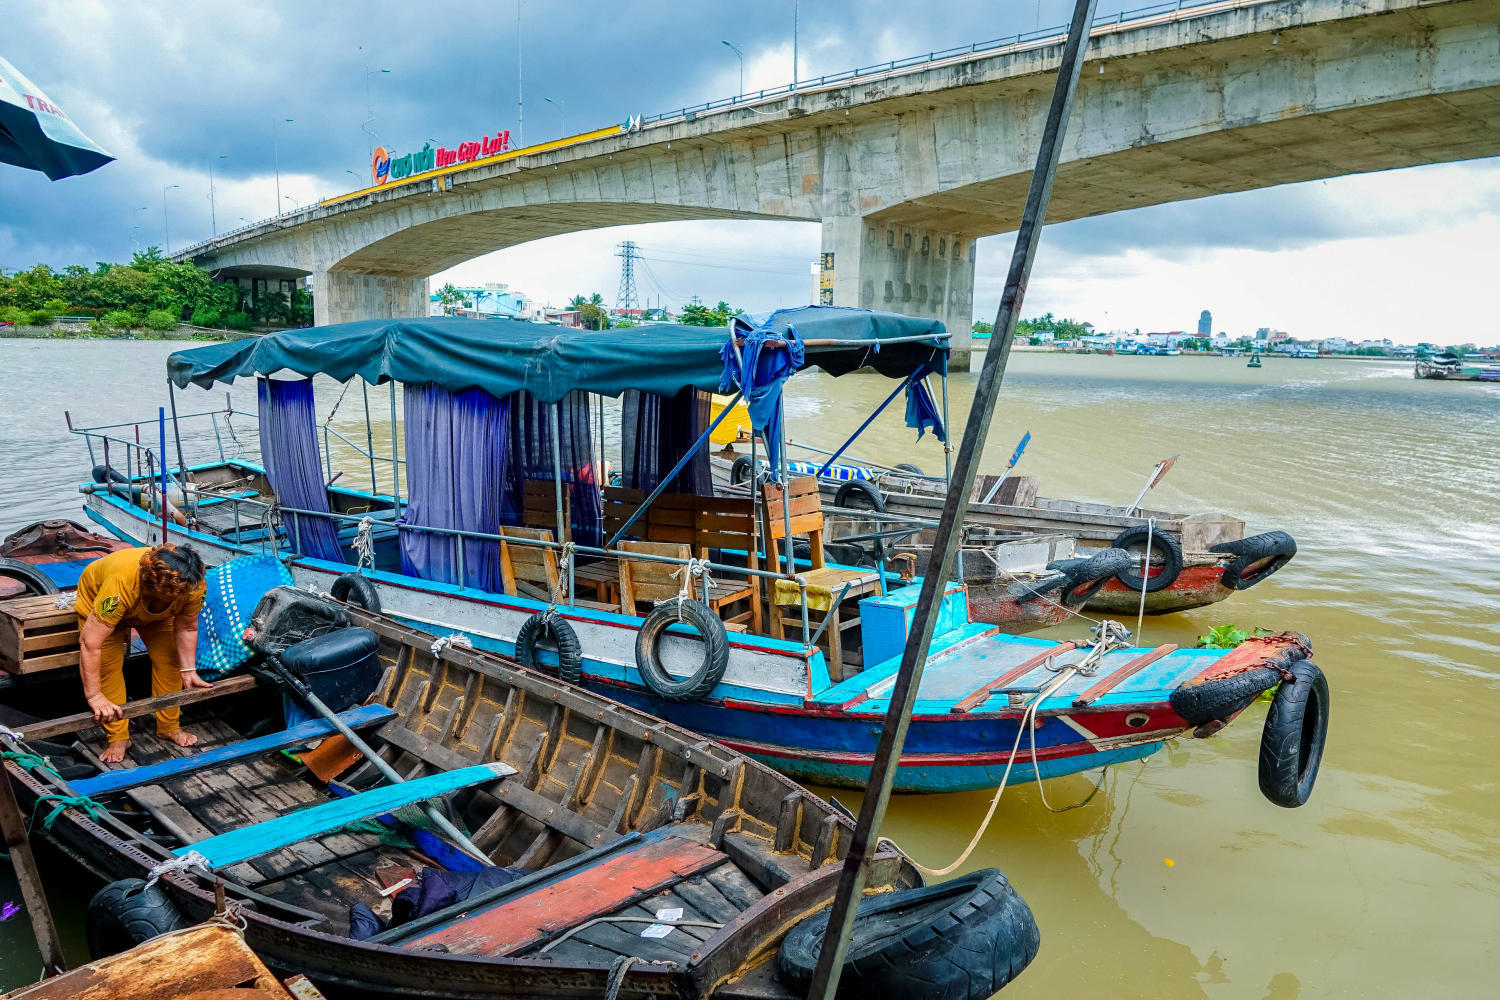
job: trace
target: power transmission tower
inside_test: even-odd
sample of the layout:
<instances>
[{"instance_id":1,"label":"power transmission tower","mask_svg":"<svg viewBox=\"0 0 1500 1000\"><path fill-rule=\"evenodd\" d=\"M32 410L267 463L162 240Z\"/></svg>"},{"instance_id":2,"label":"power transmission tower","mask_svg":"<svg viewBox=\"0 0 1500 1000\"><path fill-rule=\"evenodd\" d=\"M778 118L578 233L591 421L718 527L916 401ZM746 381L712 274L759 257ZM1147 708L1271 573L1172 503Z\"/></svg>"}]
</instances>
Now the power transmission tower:
<instances>
[{"instance_id":1,"label":"power transmission tower","mask_svg":"<svg viewBox=\"0 0 1500 1000\"><path fill-rule=\"evenodd\" d=\"M626 241L619 244L620 252L615 255L622 259L620 283L617 295L616 312L638 308L634 263L641 258L637 245L631 241Z\"/></svg>"}]
</instances>

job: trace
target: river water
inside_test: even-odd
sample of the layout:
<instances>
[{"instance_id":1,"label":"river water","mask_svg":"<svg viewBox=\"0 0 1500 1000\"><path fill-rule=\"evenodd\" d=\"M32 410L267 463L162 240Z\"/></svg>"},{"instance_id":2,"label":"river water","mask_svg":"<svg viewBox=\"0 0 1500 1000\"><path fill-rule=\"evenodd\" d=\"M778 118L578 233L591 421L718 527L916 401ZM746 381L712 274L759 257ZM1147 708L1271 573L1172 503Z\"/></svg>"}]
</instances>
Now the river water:
<instances>
[{"instance_id":1,"label":"river water","mask_svg":"<svg viewBox=\"0 0 1500 1000\"><path fill-rule=\"evenodd\" d=\"M1251 532L1283 527L1297 537L1300 555L1276 577L1215 607L1145 622L1146 642L1189 644L1216 623L1296 629L1310 636L1334 698L1327 752L1314 798L1297 811L1269 805L1256 788L1256 760L1263 703L1210 741L1181 741L1147 760L1111 769L1086 805L1057 813L1091 795L1097 774L1062 779L1008 790L968 869L995 865L1007 872L1036 913L1044 943L1036 961L1004 995L1048 1000L1087 993L1126 998L1491 997L1500 968L1500 812L1492 741L1500 731L1500 386L1413 381L1409 362L1272 359L1250 371L1243 359L1107 357L1017 353L1011 363L981 469L998 472L1024 430L1033 436L1018 471L1041 476L1042 495L1128 503L1158 459L1181 456L1148 505L1175 511L1221 510L1245 518ZM163 365L170 343L0 341L0 465L9 475L0 497L0 535L44 516L76 517L88 454L63 424L66 408L79 424L151 416L166 402ZM816 446L835 447L892 388L880 377L808 374L790 382L788 413L792 438ZM895 798L885 832L929 867L945 866L969 842L989 803L989 793ZM894 405L861 439L856 456L941 470L942 453L930 437L916 444ZM0 988L34 978L38 963L21 917L0 925ZM77 948L82 898L54 866L64 930ZM363 436L362 403L353 391L333 424L350 437ZM962 427L975 375L951 380L955 427ZM224 405L222 391L178 393L183 413ZM370 472L341 447L335 458L356 484ZM7 869L0 865L0 901L17 898ZM238 408L253 411L252 387L233 390ZM369 396L378 421L389 411L383 390ZM189 452L216 444L201 430L188 439ZM241 421L238 445L255 454L248 422ZM1085 635L1080 623L1046 632L1059 638ZM319 397L330 408L339 391L328 385ZM858 793L832 793L857 809Z\"/></svg>"}]
</instances>

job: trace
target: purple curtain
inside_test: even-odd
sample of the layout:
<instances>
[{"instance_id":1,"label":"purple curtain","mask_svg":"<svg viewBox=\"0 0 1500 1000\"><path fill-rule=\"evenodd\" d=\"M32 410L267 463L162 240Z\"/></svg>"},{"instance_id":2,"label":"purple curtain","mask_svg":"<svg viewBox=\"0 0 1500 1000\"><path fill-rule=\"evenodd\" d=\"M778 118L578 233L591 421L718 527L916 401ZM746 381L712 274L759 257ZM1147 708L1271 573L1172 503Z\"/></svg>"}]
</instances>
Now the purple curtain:
<instances>
[{"instance_id":1,"label":"purple curtain","mask_svg":"<svg viewBox=\"0 0 1500 1000\"><path fill-rule=\"evenodd\" d=\"M572 536L576 543L597 547L603 543L600 488L595 475L587 393L575 390L557 404L560 435L560 461L563 482L569 484ZM552 446L550 405L537 402L528 392L512 395L513 418L511 422L511 493L508 499L510 512L520 512L525 481L532 479L552 481L554 468Z\"/></svg>"},{"instance_id":2,"label":"purple curtain","mask_svg":"<svg viewBox=\"0 0 1500 1000\"><path fill-rule=\"evenodd\" d=\"M654 490L662 479L699 439L710 423L710 395L688 387L670 398L628 389L622 398L622 486L649 491ZM675 477L667 491L708 496L714 494L708 448L705 444Z\"/></svg>"},{"instance_id":3,"label":"purple curtain","mask_svg":"<svg viewBox=\"0 0 1500 1000\"><path fill-rule=\"evenodd\" d=\"M508 482L510 398L499 399L478 388L455 393L428 385L406 385L404 392L406 471L409 502L398 524L492 533L504 522ZM503 592L498 542L478 539L463 539L463 580L459 579L458 544L454 537L399 528L404 573L427 580L473 587L494 593Z\"/></svg>"},{"instance_id":4,"label":"purple curtain","mask_svg":"<svg viewBox=\"0 0 1500 1000\"><path fill-rule=\"evenodd\" d=\"M276 380L261 378L258 387L261 456L272 488L280 505L312 511L330 512L317 438L317 425L311 379L295 380ZM347 562L338 541L336 523L330 519L286 513L284 517L288 542L302 553L315 558L338 562Z\"/></svg>"}]
</instances>

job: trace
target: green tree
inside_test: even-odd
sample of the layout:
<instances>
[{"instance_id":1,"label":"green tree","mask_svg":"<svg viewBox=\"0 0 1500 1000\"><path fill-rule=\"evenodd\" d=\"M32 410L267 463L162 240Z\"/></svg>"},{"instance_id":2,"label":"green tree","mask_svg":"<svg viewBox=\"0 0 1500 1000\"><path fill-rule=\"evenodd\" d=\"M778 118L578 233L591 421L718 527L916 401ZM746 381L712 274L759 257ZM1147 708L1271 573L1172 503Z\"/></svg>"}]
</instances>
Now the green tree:
<instances>
[{"instance_id":1,"label":"green tree","mask_svg":"<svg viewBox=\"0 0 1500 1000\"><path fill-rule=\"evenodd\" d=\"M469 306L462 291L449 282L438 290L438 298L444 315L454 315L458 309Z\"/></svg>"},{"instance_id":2,"label":"green tree","mask_svg":"<svg viewBox=\"0 0 1500 1000\"><path fill-rule=\"evenodd\" d=\"M975 321L972 326L972 332L978 334L993 334L993 323L985 321Z\"/></svg>"},{"instance_id":3,"label":"green tree","mask_svg":"<svg viewBox=\"0 0 1500 1000\"><path fill-rule=\"evenodd\" d=\"M711 308L696 302L683 306L678 321L684 325L708 327L725 327L732 316L738 315L743 311L721 300Z\"/></svg>"}]
</instances>

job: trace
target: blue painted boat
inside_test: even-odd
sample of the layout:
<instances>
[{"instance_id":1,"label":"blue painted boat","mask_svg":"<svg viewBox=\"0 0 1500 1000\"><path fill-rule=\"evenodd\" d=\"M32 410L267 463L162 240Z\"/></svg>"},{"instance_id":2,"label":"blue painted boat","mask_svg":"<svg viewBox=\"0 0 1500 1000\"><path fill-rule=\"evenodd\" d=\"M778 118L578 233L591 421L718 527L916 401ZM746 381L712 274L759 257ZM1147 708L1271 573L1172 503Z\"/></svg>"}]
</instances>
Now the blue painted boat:
<instances>
[{"instance_id":1,"label":"blue painted boat","mask_svg":"<svg viewBox=\"0 0 1500 1000\"><path fill-rule=\"evenodd\" d=\"M722 330L658 327L613 334L447 318L353 323L177 352L168 363L175 384L211 386L244 375L261 377L262 465L228 457L171 469L190 503L188 528L166 527L213 565L250 552L274 551L286 561L298 585L350 599L425 631L457 635L724 742L803 780L860 788L866 781L920 587L877 567L842 566L825 558L816 480L791 478L777 439L781 379L813 364L836 376L871 366L907 391L907 425L933 431L932 449L940 448L947 417L919 387L927 375L946 371L946 336L938 323L863 311L811 307ZM965 586L948 585L895 786L902 792L958 791L1049 778L1145 757L1182 734L1211 735L1242 711L1260 690L1238 697L1244 674L1273 685L1311 653L1307 639L1292 632L1257 638L1234 650L1131 647L1117 627L1079 643L1013 636L971 619ZM568 408L633 389L668 402L715 390L722 382L747 396L758 436L782 475L753 500L679 491L714 427L699 417L671 470L600 490L604 446L593 448L594 411ZM510 403L508 433L519 462L534 451L527 412L551 424L552 475L513 475L500 526L434 524L433 507L458 504L445 479L422 472L432 427L459 417L425 412L417 395L434 390L454 395L477 391ZM267 374L289 371L406 384L406 468L372 454L369 491L326 484L314 423L278 406ZM142 544L160 541L163 525L129 490L160 474L161 460L143 449L122 483L85 483L87 514L117 536ZM311 456L311 492L288 496L297 469L272 430L303 426L297 446ZM650 440L642 420L622 444L622 459L665 449L674 430L658 419L658 439ZM374 486L375 461L388 461L410 489L397 497ZM489 546L497 547L504 585L483 578ZM106 429L81 428L96 462ZM470 426L464 450L489 448ZM791 557L784 540L804 538L807 549Z\"/></svg>"}]
</instances>

